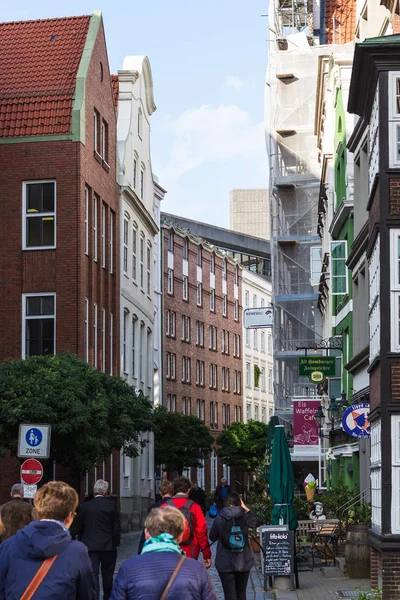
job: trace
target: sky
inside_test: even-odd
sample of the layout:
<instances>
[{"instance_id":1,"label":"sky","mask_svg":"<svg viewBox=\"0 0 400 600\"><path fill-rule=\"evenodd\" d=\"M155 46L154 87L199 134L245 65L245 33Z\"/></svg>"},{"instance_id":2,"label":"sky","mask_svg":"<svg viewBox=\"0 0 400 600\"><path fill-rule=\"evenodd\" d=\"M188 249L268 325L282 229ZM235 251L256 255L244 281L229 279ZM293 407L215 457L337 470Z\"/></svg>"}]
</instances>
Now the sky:
<instances>
[{"instance_id":1,"label":"sky","mask_svg":"<svg viewBox=\"0 0 400 600\"><path fill-rule=\"evenodd\" d=\"M157 109L151 118L151 139L152 167L161 184L168 192L162 206L163 211L225 227L229 227L229 190L237 188L266 188L268 183L267 162L263 123L265 74L267 62L267 22L268 0L204 0L200 3L192 0L130 0L107 0L95 5L85 0L71 0L64 5L48 0L21 0L2 4L1 21L8 21L90 14L97 9L102 10L111 72L121 69L126 55L148 55L151 64Z\"/></svg>"}]
</instances>

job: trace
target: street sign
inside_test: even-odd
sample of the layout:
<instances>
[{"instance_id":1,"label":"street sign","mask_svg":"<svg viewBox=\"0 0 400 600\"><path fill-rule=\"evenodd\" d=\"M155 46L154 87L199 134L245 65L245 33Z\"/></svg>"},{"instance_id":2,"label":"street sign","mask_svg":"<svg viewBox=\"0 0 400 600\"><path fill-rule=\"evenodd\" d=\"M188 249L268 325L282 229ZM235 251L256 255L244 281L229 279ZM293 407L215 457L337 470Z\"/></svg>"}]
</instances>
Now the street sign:
<instances>
[{"instance_id":1,"label":"street sign","mask_svg":"<svg viewBox=\"0 0 400 600\"><path fill-rule=\"evenodd\" d=\"M18 451L17 456L23 458L30 456L33 456L42 459L49 458L50 452L50 445L51 429L50 425L44 424L21 424L19 430Z\"/></svg>"},{"instance_id":2,"label":"street sign","mask_svg":"<svg viewBox=\"0 0 400 600\"><path fill-rule=\"evenodd\" d=\"M29 486L39 483L43 476L43 468L41 464L38 460L34 459L28 459L23 462L21 469L21 479L23 483Z\"/></svg>"},{"instance_id":3,"label":"street sign","mask_svg":"<svg viewBox=\"0 0 400 600\"><path fill-rule=\"evenodd\" d=\"M334 377L336 373L336 361L335 357L313 356L306 356L302 357L298 357L298 375L301 377L308 377L311 382L316 383L322 382L328 377Z\"/></svg>"},{"instance_id":4,"label":"street sign","mask_svg":"<svg viewBox=\"0 0 400 600\"><path fill-rule=\"evenodd\" d=\"M263 307L261 308L256 308L248 309L244 310L244 327L247 329L264 328L273 327L273 311L272 307Z\"/></svg>"},{"instance_id":5,"label":"street sign","mask_svg":"<svg viewBox=\"0 0 400 600\"><path fill-rule=\"evenodd\" d=\"M344 431L350 435L357 438L370 438L370 423L368 418L370 410L370 403L360 403L348 407L343 414L342 419L342 424Z\"/></svg>"},{"instance_id":6,"label":"street sign","mask_svg":"<svg viewBox=\"0 0 400 600\"><path fill-rule=\"evenodd\" d=\"M32 498L34 498L37 491L37 485L24 485L24 498L34 499Z\"/></svg>"}]
</instances>

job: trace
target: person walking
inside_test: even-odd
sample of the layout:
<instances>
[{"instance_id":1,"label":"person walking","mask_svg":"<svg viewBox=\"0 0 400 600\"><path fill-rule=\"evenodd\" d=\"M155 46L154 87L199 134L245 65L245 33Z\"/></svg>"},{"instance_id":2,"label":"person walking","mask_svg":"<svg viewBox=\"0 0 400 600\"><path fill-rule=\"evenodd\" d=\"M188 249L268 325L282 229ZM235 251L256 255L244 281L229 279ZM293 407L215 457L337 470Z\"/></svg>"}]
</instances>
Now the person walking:
<instances>
[{"instance_id":1,"label":"person walking","mask_svg":"<svg viewBox=\"0 0 400 600\"><path fill-rule=\"evenodd\" d=\"M26 503L22 499L16 498L6 503L0 507L0 519L2 526L0 533L0 542L3 542L7 539L15 534L37 518L36 512L31 504Z\"/></svg>"},{"instance_id":2,"label":"person walking","mask_svg":"<svg viewBox=\"0 0 400 600\"><path fill-rule=\"evenodd\" d=\"M193 558L197 559L202 551L204 566L208 569L211 565L211 551L209 545L207 533L207 524L200 506L196 503L189 499L189 493L192 486L190 481L187 477L180 476L173 481L174 489L174 496L166 501L167 505L174 506L181 511L184 516L186 521L186 525L180 546L187 556Z\"/></svg>"},{"instance_id":3,"label":"person walking","mask_svg":"<svg viewBox=\"0 0 400 600\"><path fill-rule=\"evenodd\" d=\"M152 504L148 510L148 514L153 508L157 508L165 503L166 499L172 497L174 493L174 487L171 481L164 480L160 485L159 490L161 497L161 499ZM146 540L145 535L145 530L143 529L141 538L139 542L138 550L138 554L141 554L144 544Z\"/></svg>"},{"instance_id":4,"label":"person walking","mask_svg":"<svg viewBox=\"0 0 400 600\"><path fill-rule=\"evenodd\" d=\"M10 495L13 500L17 499L24 500L24 486L21 484L14 484L11 488L11 490Z\"/></svg>"},{"instance_id":5,"label":"person walking","mask_svg":"<svg viewBox=\"0 0 400 600\"><path fill-rule=\"evenodd\" d=\"M228 483L226 478L221 478L221 483L217 487L215 491L213 503L217 506L218 510L221 510L224 506L225 501L228 496L231 492L231 487Z\"/></svg>"},{"instance_id":6,"label":"person walking","mask_svg":"<svg viewBox=\"0 0 400 600\"><path fill-rule=\"evenodd\" d=\"M204 516L206 512L206 496L205 491L201 488L199 487L197 482L193 482L192 487L189 494L189 499L190 499L197 503L201 508L203 512Z\"/></svg>"},{"instance_id":7,"label":"person walking","mask_svg":"<svg viewBox=\"0 0 400 600\"><path fill-rule=\"evenodd\" d=\"M250 528L255 528L262 524L262 521L255 512L250 511L236 492L231 494L227 497L224 507L214 521L209 534L211 542L218 541L215 561L215 565L221 580L224 592L225 600L246 600L246 589L251 568L255 565L252 551L249 545L248 532Z\"/></svg>"},{"instance_id":8,"label":"person walking","mask_svg":"<svg viewBox=\"0 0 400 600\"><path fill-rule=\"evenodd\" d=\"M76 529L77 537L87 546L92 565L96 589L96 600L100 600L99 570L101 565L104 600L108 600L112 591L113 578L117 556L117 548L120 542L120 521L118 509L115 501L107 497L108 482L99 478L94 485L93 489L94 499L81 504L76 522Z\"/></svg>"},{"instance_id":9,"label":"person walking","mask_svg":"<svg viewBox=\"0 0 400 600\"><path fill-rule=\"evenodd\" d=\"M68 530L73 520L79 499L75 490L65 483L58 481L51 481L39 489L35 496L34 502L39 520L31 523L1 544L0 549L0 600L20 600L35 577L40 576L41 580L34 595L35 600L95 600L95 593L93 575L87 549L82 543L72 539ZM50 568L45 575L43 568Z\"/></svg>"},{"instance_id":10,"label":"person walking","mask_svg":"<svg viewBox=\"0 0 400 600\"><path fill-rule=\"evenodd\" d=\"M179 545L185 529L185 518L177 508L166 505L150 510L145 523L145 529L146 541L141 555L132 558L123 563L117 575L110 600L140 600L161 599L170 585L167 600L218 600L204 566L184 554Z\"/></svg>"}]
</instances>

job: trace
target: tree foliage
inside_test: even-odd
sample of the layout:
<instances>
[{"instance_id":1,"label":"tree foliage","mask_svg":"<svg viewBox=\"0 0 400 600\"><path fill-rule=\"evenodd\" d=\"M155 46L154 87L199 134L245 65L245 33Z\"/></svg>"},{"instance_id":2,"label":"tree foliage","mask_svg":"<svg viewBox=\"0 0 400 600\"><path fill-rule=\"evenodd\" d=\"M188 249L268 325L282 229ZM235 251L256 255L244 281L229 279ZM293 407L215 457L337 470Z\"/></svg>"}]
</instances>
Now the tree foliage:
<instances>
[{"instance_id":1,"label":"tree foliage","mask_svg":"<svg viewBox=\"0 0 400 600\"><path fill-rule=\"evenodd\" d=\"M201 460L206 458L210 455L211 445L215 440L201 420L194 416L187 416L180 413L169 412L163 407L157 407L154 411L155 460L157 466L164 465L167 471L177 471L181 474L185 468L201 466Z\"/></svg>"},{"instance_id":2,"label":"tree foliage","mask_svg":"<svg viewBox=\"0 0 400 600\"><path fill-rule=\"evenodd\" d=\"M61 464L72 468L80 476L95 463L106 459L113 450L123 448L128 456L137 456L141 450L141 433L152 429L152 406L144 396L140 395L122 379L93 369L90 365L72 354L60 354L55 356L45 356L31 357L25 360L13 360L0 364L0 452L3 456L8 451L15 455L18 435L18 428L21 423L51 424L51 458Z\"/></svg>"},{"instance_id":3,"label":"tree foliage","mask_svg":"<svg viewBox=\"0 0 400 600\"><path fill-rule=\"evenodd\" d=\"M235 422L231 424L229 428L221 432L216 441L218 445L217 453L222 459L224 464L235 467L238 471L245 472L252 472L256 470L264 459L265 454L268 425L262 422L251 420L246 424L242 422Z\"/></svg>"}]
</instances>

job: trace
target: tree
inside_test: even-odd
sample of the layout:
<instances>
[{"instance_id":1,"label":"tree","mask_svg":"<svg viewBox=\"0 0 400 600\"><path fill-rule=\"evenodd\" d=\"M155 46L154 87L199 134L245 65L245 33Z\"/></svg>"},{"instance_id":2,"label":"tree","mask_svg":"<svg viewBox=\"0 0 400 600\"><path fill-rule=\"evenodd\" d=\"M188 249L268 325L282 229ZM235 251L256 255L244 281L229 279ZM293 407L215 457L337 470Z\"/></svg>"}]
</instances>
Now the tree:
<instances>
[{"instance_id":1,"label":"tree","mask_svg":"<svg viewBox=\"0 0 400 600\"><path fill-rule=\"evenodd\" d=\"M231 424L229 428L221 432L216 441L218 445L217 452L218 456L222 459L223 463L235 467L238 471L245 472L252 472L256 470L262 462L265 455L268 425L262 422L251 420L246 424L242 422L235 422Z\"/></svg>"},{"instance_id":2,"label":"tree","mask_svg":"<svg viewBox=\"0 0 400 600\"><path fill-rule=\"evenodd\" d=\"M163 407L157 407L154 411L155 460L157 466L164 465L167 471L178 471L180 475L185 468L201 466L201 460L206 458L210 455L211 446L214 440L208 429L201 420L194 416L187 416L180 413L170 412Z\"/></svg>"},{"instance_id":3,"label":"tree","mask_svg":"<svg viewBox=\"0 0 400 600\"><path fill-rule=\"evenodd\" d=\"M20 423L47 423L51 425L51 459L72 469L79 479L94 463L104 461L114 450L122 448L127 455L135 457L142 451L141 433L152 429L152 408L150 402L119 377L114 377L96 370L73 354L60 354L56 356L37 356L21 360L13 360L0 364L0 452L3 456L7 451L16 456L18 429Z\"/></svg>"}]
</instances>

